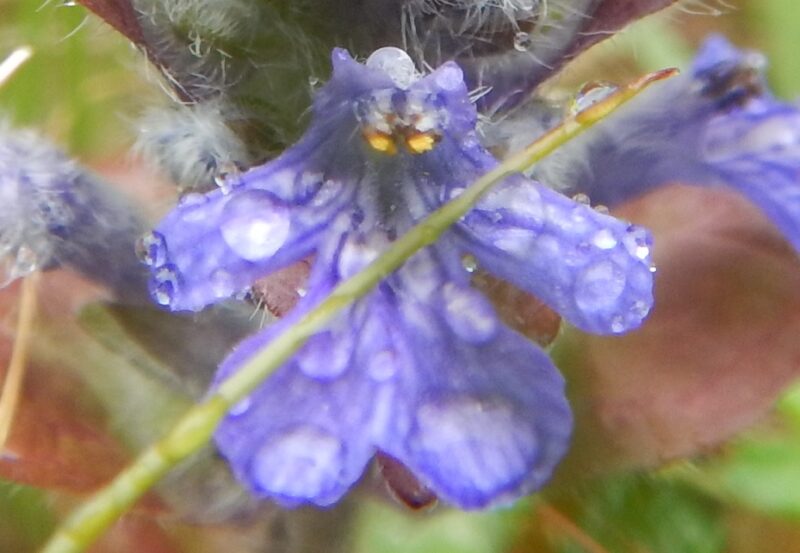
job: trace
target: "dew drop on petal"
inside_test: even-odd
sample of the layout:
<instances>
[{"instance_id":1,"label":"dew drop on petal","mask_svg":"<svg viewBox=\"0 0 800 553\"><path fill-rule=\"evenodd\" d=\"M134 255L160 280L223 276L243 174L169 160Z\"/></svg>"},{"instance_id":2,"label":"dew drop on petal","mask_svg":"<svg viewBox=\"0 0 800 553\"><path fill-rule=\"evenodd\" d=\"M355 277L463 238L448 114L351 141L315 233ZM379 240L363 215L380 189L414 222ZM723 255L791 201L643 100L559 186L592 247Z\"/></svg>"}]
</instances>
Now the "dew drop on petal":
<instances>
[{"instance_id":1,"label":"dew drop on petal","mask_svg":"<svg viewBox=\"0 0 800 553\"><path fill-rule=\"evenodd\" d=\"M516 416L511 406L501 400L484 401L468 396L423 404L416 414L416 428L412 437L413 443L425 459L427 464L434 465L436 470L462 486L489 492L502 487L522 477L528 472L538 444L535 432L530 423Z\"/></svg>"},{"instance_id":2,"label":"dew drop on petal","mask_svg":"<svg viewBox=\"0 0 800 553\"><path fill-rule=\"evenodd\" d=\"M157 268L153 274L150 283L150 292L151 296L159 305L170 306L173 302L180 289L180 276L176 267L171 264L166 264Z\"/></svg>"},{"instance_id":3,"label":"dew drop on petal","mask_svg":"<svg viewBox=\"0 0 800 553\"><path fill-rule=\"evenodd\" d=\"M442 289L445 317L452 331L465 341L473 343L482 343L493 337L498 327L498 321L495 313L491 305L480 293L473 289L460 287L448 282Z\"/></svg>"},{"instance_id":4,"label":"dew drop on petal","mask_svg":"<svg viewBox=\"0 0 800 553\"><path fill-rule=\"evenodd\" d=\"M598 231L591 239L593 244L598 248L605 250L611 249L617 246L617 241L613 233L610 229L605 228Z\"/></svg>"},{"instance_id":5,"label":"dew drop on petal","mask_svg":"<svg viewBox=\"0 0 800 553\"><path fill-rule=\"evenodd\" d=\"M644 260L648 258L650 254L650 242L647 233L643 228L632 225L628 228L628 232L624 238L623 241L629 253L640 260Z\"/></svg>"},{"instance_id":6,"label":"dew drop on petal","mask_svg":"<svg viewBox=\"0 0 800 553\"><path fill-rule=\"evenodd\" d=\"M250 396L247 396L235 404L229 409L228 414L230 416L237 417L243 415L249 411L252 405L252 400Z\"/></svg>"},{"instance_id":7,"label":"dew drop on petal","mask_svg":"<svg viewBox=\"0 0 800 553\"><path fill-rule=\"evenodd\" d=\"M302 372L312 378L328 379L338 377L349 367L353 352L353 338L348 332L340 332L324 331L311 338L301 349L296 357L298 365Z\"/></svg>"},{"instance_id":8,"label":"dew drop on petal","mask_svg":"<svg viewBox=\"0 0 800 553\"><path fill-rule=\"evenodd\" d=\"M474 273L478 268L478 262L474 255L470 254L466 254L462 259L462 265L467 273Z\"/></svg>"},{"instance_id":9,"label":"dew drop on petal","mask_svg":"<svg viewBox=\"0 0 800 553\"><path fill-rule=\"evenodd\" d=\"M208 199L206 195L200 193L192 192L184 195L178 200L178 205L182 207L197 206L207 203Z\"/></svg>"},{"instance_id":10,"label":"dew drop on petal","mask_svg":"<svg viewBox=\"0 0 800 553\"><path fill-rule=\"evenodd\" d=\"M220 231L225 242L231 250L244 259L250 261L258 261L273 255L288 239L290 228L290 214L288 208L273 198L268 192L257 190L249 190L236 195L224 206Z\"/></svg>"},{"instance_id":11,"label":"dew drop on petal","mask_svg":"<svg viewBox=\"0 0 800 553\"><path fill-rule=\"evenodd\" d=\"M344 447L341 441L329 433L317 428L308 426L301 426L281 432L267 442L257 451L252 460L251 473L256 485L263 490L274 494L301 499L315 498L323 494L336 482L341 478L344 460Z\"/></svg>"},{"instance_id":12,"label":"dew drop on petal","mask_svg":"<svg viewBox=\"0 0 800 553\"><path fill-rule=\"evenodd\" d=\"M438 87L444 90L455 90L464 85L464 78L463 73L459 67L452 63L450 64L446 64L437 70L435 74L436 83Z\"/></svg>"},{"instance_id":13,"label":"dew drop on petal","mask_svg":"<svg viewBox=\"0 0 800 553\"><path fill-rule=\"evenodd\" d=\"M582 271L576 281L574 293L577 306L586 313L590 314L607 309L615 304L625 289L626 279L625 274L617 264L611 261L605 260L591 265Z\"/></svg>"},{"instance_id":14,"label":"dew drop on petal","mask_svg":"<svg viewBox=\"0 0 800 553\"><path fill-rule=\"evenodd\" d=\"M39 256L34 248L29 247L26 245L21 245L18 249L16 254L14 266L14 271L18 277L26 276L34 271L39 267L40 261Z\"/></svg>"},{"instance_id":15,"label":"dew drop on petal","mask_svg":"<svg viewBox=\"0 0 800 553\"><path fill-rule=\"evenodd\" d=\"M401 88L406 89L420 77L417 71L413 61L405 51L396 47L383 47L373 52L366 61L365 65L369 68L381 71L391 78L395 85Z\"/></svg>"},{"instance_id":16,"label":"dew drop on petal","mask_svg":"<svg viewBox=\"0 0 800 553\"><path fill-rule=\"evenodd\" d=\"M579 193L572 196L573 201L574 201L583 205L590 205L591 203L589 196L584 193Z\"/></svg>"},{"instance_id":17,"label":"dew drop on petal","mask_svg":"<svg viewBox=\"0 0 800 553\"><path fill-rule=\"evenodd\" d=\"M167 259L167 248L165 239L162 234L154 231L145 234L137 240L135 247L137 256L141 262L151 267L157 267L163 265Z\"/></svg>"}]
</instances>

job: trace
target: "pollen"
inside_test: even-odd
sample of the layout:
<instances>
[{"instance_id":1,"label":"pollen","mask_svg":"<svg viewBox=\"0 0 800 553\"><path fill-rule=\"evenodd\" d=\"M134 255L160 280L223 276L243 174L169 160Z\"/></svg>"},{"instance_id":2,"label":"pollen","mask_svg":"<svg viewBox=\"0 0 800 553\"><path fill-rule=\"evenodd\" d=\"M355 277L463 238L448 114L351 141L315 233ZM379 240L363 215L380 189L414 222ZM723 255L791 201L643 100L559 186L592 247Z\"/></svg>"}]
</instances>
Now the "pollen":
<instances>
[{"instance_id":1,"label":"pollen","mask_svg":"<svg viewBox=\"0 0 800 553\"><path fill-rule=\"evenodd\" d=\"M437 141L437 137L432 133L426 132L424 133L413 133L406 138L406 145L410 153L419 154L427 152L433 149Z\"/></svg>"},{"instance_id":2,"label":"pollen","mask_svg":"<svg viewBox=\"0 0 800 553\"><path fill-rule=\"evenodd\" d=\"M377 131L373 131L369 132L364 132L364 138L370 147L379 152L389 155L395 155L397 152L397 146L393 137L393 136Z\"/></svg>"}]
</instances>

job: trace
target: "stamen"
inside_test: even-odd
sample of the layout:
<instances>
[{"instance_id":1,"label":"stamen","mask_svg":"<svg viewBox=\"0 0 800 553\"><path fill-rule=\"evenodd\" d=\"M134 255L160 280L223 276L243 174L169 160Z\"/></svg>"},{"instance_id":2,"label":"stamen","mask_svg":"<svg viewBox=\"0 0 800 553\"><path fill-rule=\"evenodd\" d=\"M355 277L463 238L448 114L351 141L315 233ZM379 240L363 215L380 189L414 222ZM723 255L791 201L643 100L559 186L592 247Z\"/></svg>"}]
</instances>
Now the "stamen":
<instances>
[{"instance_id":1,"label":"stamen","mask_svg":"<svg viewBox=\"0 0 800 553\"><path fill-rule=\"evenodd\" d=\"M432 133L413 133L406 138L406 145L410 152L414 154L419 154L427 152L433 149L437 142L437 136Z\"/></svg>"},{"instance_id":2,"label":"stamen","mask_svg":"<svg viewBox=\"0 0 800 553\"><path fill-rule=\"evenodd\" d=\"M389 155L395 155L397 152L397 146L392 136L378 131L364 131L364 137L368 144L376 151Z\"/></svg>"}]
</instances>

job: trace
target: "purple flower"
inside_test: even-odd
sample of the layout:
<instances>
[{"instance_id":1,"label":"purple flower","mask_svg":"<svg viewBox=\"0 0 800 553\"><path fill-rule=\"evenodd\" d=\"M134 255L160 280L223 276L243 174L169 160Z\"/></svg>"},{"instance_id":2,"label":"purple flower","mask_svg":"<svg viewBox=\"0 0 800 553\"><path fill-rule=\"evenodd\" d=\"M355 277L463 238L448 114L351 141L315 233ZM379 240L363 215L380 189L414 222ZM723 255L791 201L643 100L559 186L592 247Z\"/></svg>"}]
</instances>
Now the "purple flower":
<instances>
[{"instance_id":1,"label":"purple flower","mask_svg":"<svg viewBox=\"0 0 800 553\"><path fill-rule=\"evenodd\" d=\"M470 285L472 261L539 297L577 327L593 333L622 333L639 325L653 303L649 235L644 230L598 212L520 175L507 178L432 246L416 254L361 301L351 306L325 331L313 337L292 359L230 412L216 434L217 444L240 480L256 494L290 506L305 503L332 505L357 481L377 449L397 459L441 497L466 509L508 502L542 486L568 447L572 420L561 377L543 350L500 323L488 301ZM222 381L313 306L339 282L365 267L399 236L497 164L476 138L477 115L458 66L450 62L422 77L403 50L380 48L362 66L341 49L333 52L333 77L315 98L313 124L300 141L275 160L255 168L206 195L189 195L143 242L143 252L152 269L151 292L156 301L174 310L195 310L244 290L256 279L313 254L315 259L305 294L293 312L244 342L222 363L216 382Z\"/></svg>"},{"instance_id":2,"label":"purple flower","mask_svg":"<svg viewBox=\"0 0 800 553\"><path fill-rule=\"evenodd\" d=\"M37 270L66 266L108 286L119 300L134 303L147 303L146 281L147 273L134 255L134 243L147 226L132 202L88 172L33 132L15 131L0 127L0 256L2 260L0 286Z\"/></svg>"},{"instance_id":3,"label":"purple flower","mask_svg":"<svg viewBox=\"0 0 800 553\"><path fill-rule=\"evenodd\" d=\"M593 202L614 206L663 185L675 182L698 185L730 187L757 205L783 233L796 249L800 250L800 111L797 106L778 101L767 91L763 75L766 60L758 53L739 51L721 37L713 37L706 42L690 70L684 75L646 92L599 126L567 145L552 159L546 160L534 169L534 174L566 192L587 194ZM522 127L518 123L511 123L516 131ZM515 142L526 138L517 134Z\"/></svg>"}]
</instances>

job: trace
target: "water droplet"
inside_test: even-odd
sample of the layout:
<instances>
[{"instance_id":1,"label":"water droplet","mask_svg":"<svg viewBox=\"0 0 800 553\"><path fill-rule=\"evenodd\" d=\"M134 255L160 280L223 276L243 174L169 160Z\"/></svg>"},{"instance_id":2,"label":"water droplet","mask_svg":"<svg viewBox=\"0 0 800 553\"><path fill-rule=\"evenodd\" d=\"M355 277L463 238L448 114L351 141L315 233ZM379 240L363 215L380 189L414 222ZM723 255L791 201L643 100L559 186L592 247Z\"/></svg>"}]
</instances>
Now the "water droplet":
<instances>
[{"instance_id":1,"label":"water droplet","mask_svg":"<svg viewBox=\"0 0 800 553\"><path fill-rule=\"evenodd\" d=\"M301 287L297 287L295 291L298 296L302 298L306 296L308 292L307 288Z\"/></svg>"},{"instance_id":2,"label":"water droplet","mask_svg":"<svg viewBox=\"0 0 800 553\"><path fill-rule=\"evenodd\" d=\"M650 256L650 241L647 232L642 228L631 224L628 228L628 232L623 239L623 241L629 253L639 259L644 261Z\"/></svg>"},{"instance_id":3,"label":"water droplet","mask_svg":"<svg viewBox=\"0 0 800 553\"><path fill-rule=\"evenodd\" d=\"M592 243L597 247L604 250L612 249L617 245L617 241L610 229L605 228L601 230L594 234L592 238Z\"/></svg>"},{"instance_id":4,"label":"water droplet","mask_svg":"<svg viewBox=\"0 0 800 553\"><path fill-rule=\"evenodd\" d=\"M236 417L244 414L249 411L252 404L252 400L250 396L247 396L235 404L229 409L228 414L230 416Z\"/></svg>"},{"instance_id":5,"label":"water droplet","mask_svg":"<svg viewBox=\"0 0 800 553\"><path fill-rule=\"evenodd\" d=\"M592 314L609 308L615 305L625 289L626 279L625 274L617 264L611 261L605 260L596 263L590 266L579 275L575 284L575 300L578 307L587 314Z\"/></svg>"},{"instance_id":6,"label":"water droplet","mask_svg":"<svg viewBox=\"0 0 800 553\"><path fill-rule=\"evenodd\" d=\"M20 276L29 274L36 270L39 264L39 256L34 249L23 244L18 248L16 256L16 266Z\"/></svg>"},{"instance_id":7,"label":"water droplet","mask_svg":"<svg viewBox=\"0 0 800 553\"><path fill-rule=\"evenodd\" d=\"M454 481L458 481L464 486L488 492L498 489L530 470L530 462L540 450L535 431L529 422L516 415L512 407L502 400L484 401L467 396L425 403L418 409L416 419L416 428L411 439L414 448L420 450L431 465Z\"/></svg>"},{"instance_id":8,"label":"water droplet","mask_svg":"<svg viewBox=\"0 0 800 553\"><path fill-rule=\"evenodd\" d=\"M334 200L339 199L344 192L345 187L343 181L339 179L326 179L316 191L309 204L313 207L323 207L330 203Z\"/></svg>"},{"instance_id":9,"label":"water droplet","mask_svg":"<svg viewBox=\"0 0 800 553\"><path fill-rule=\"evenodd\" d=\"M328 432L311 426L300 426L295 428L285 430L266 442L255 454L251 464L252 477L257 486L266 492L285 497L293 497L303 500L320 497L332 486L340 482L344 470L345 454L342 442Z\"/></svg>"},{"instance_id":10,"label":"water droplet","mask_svg":"<svg viewBox=\"0 0 800 553\"><path fill-rule=\"evenodd\" d=\"M440 89L452 91L455 90L464 85L464 79L462 70L453 63L446 63L434 72L436 83Z\"/></svg>"},{"instance_id":11,"label":"water droplet","mask_svg":"<svg viewBox=\"0 0 800 553\"><path fill-rule=\"evenodd\" d=\"M331 379L340 376L350 365L354 347L354 341L351 333L345 330L336 332L332 331L324 331L311 338L302 348L296 356L297 363L301 371L312 378Z\"/></svg>"},{"instance_id":12,"label":"water droplet","mask_svg":"<svg viewBox=\"0 0 800 553\"><path fill-rule=\"evenodd\" d=\"M199 193L194 192L192 193L188 193L182 196L179 201L178 205L182 207L190 207L202 205L206 203L207 199L206 195Z\"/></svg>"},{"instance_id":13,"label":"water droplet","mask_svg":"<svg viewBox=\"0 0 800 553\"><path fill-rule=\"evenodd\" d=\"M649 312L650 308L650 304L642 300L638 300L634 302L631 308L631 312L639 321L645 318Z\"/></svg>"},{"instance_id":14,"label":"water droplet","mask_svg":"<svg viewBox=\"0 0 800 553\"><path fill-rule=\"evenodd\" d=\"M217 186L224 194L228 194L236 187L241 184L240 173L237 167L231 163L226 163L220 165L214 177L214 181Z\"/></svg>"},{"instance_id":15,"label":"water droplet","mask_svg":"<svg viewBox=\"0 0 800 553\"><path fill-rule=\"evenodd\" d=\"M12 256L4 256L2 259L2 267L0 270L0 288L19 278L27 276L36 270L41 263L40 258L42 252L38 252L33 248L23 243Z\"/></svg>"},{"instance_id":16,"label":"water droplet","mask_svg":"<svg viewBox=\"0 0 800 553\"><path fill-rule=\"evenodd\" d=\"M452 200L458 197L463 193L465 189L462 187L454 187L449 191L448 198L450 200Z\"/></svg>"},{"instance_id":17,"label":"water droplet","mask_svg":"<svg viewBox=\"0 0 800 553\"><path fill-rule=\"evenodd\" d=\"M395 84L399 88L406 89L420 77L417 71L413 61L407 53L401 49L396 47L383 47L373 52L366 61L365 65L369 68L381 71L387 75Z\"/></svg>"},{"instance_id":18,"label":"water droplet","mask_svg":"<svg viewBox=\"0 0 800 553\"><path fill-rule=\"evenodd\" d=\"M156 269L150 281L150 293L152 298L159 304L165 306L170 306L174 301L180 289L180 276L176 266L170 264L165 264Z\"/></svg>"},{"instance_id":19,"label":"water droplet","mask_svg":"<svg viewBox=\"0 0 800 553\"><path fill-rule=\"evenodd\" d=\"M625 321L622 315L615 315L611 321L611 328L612 332L618 334L624 332L626 329Z\"/></svg>"},{"instance_id":20,"label":"water droplet","mask_svg":"<svg viewBox=\"0 0 800 553\"><path fill-rule=\"evenodd\" d=\"M583 193L579 193L572 196L573 201L574 201L583 205L590 205L591 203L590 197L587 194Z\"/></svg>"},{"instance_id":21,"label":"water droplet","mask_svg":"<svg viewBox=\"0 0 800 553\"><path fill-rule=\"evenodd\" d=\"M617 91L618 87L612 83L601 81L595 81L583 85L576 95L572 103L571 108L571 113L578 113L605 99Z\"/></svg>"},{"instance_id":22,"label":"water droplet","mask_svg":"<svg viewBox=\"0 0 800 553\"><path fill-rule=\"evenodd\" d=\"M167 250L166 241L163 235L155 231L152 231L145 234L137 240L135 247L136 249L136 254L140 261L150 267L157 267L163 265L167 259Z\"/></svg>"},{"instance_id":23,"label":"water droplet","mask_svg":"<svg viewBox=\"0 0 800 553\"><path fill-rule=\"evenodd\" d=\"M470 254L466 254L462 259L462 265L468 273L474 273L478 268L478 262L476 258Z\"/></svg>"},{"instance_id":24,"label":"water droplet","mask_svg":"<svg viewBox=\"0 0 800 553\"><path fill-rule=\"evenodd\" d=\"M283 246L289 236L290 226L290 213L287 207L276 200L266 191L250 190L236 195L229 200L223 209L220 231L225 242L230 249L245 260L257 261L270 257Z\"/></svg>"},{"instance_id":25,"label":"water droplet","mask_svg":"<svg viewBox=\"0 0 800 553\"><path fill-rule=\"evenodd\" d=\"M445 317L453 332L466 341L473 343L482 343L493 337L498 327L498 321L491 304L479 293L473 289L461 287L448 282L442 289L445 312Z\"/></svg>"},{"instance_id":26,"label":"water droplet","mask_svg":"<svg viewBox=\"0 0 800 553\"><path fill-rule=\"evenodd\" d=\"M598 213L605 215L608 215L610 212L609 208L606 205L600 204L594 206L594 210Z\"/></svg>"},{"instance_id":27,"label":"water droplet","mask_svg":"<svg viewBox=\"0 0 800 553\"><path fill-rule=\"evenodd\" d=\"M522 52L527 51L532 45L532 38L529 33L520 31L514 35L513 44L515 50Z\"/></svg>"}]
</instances>

